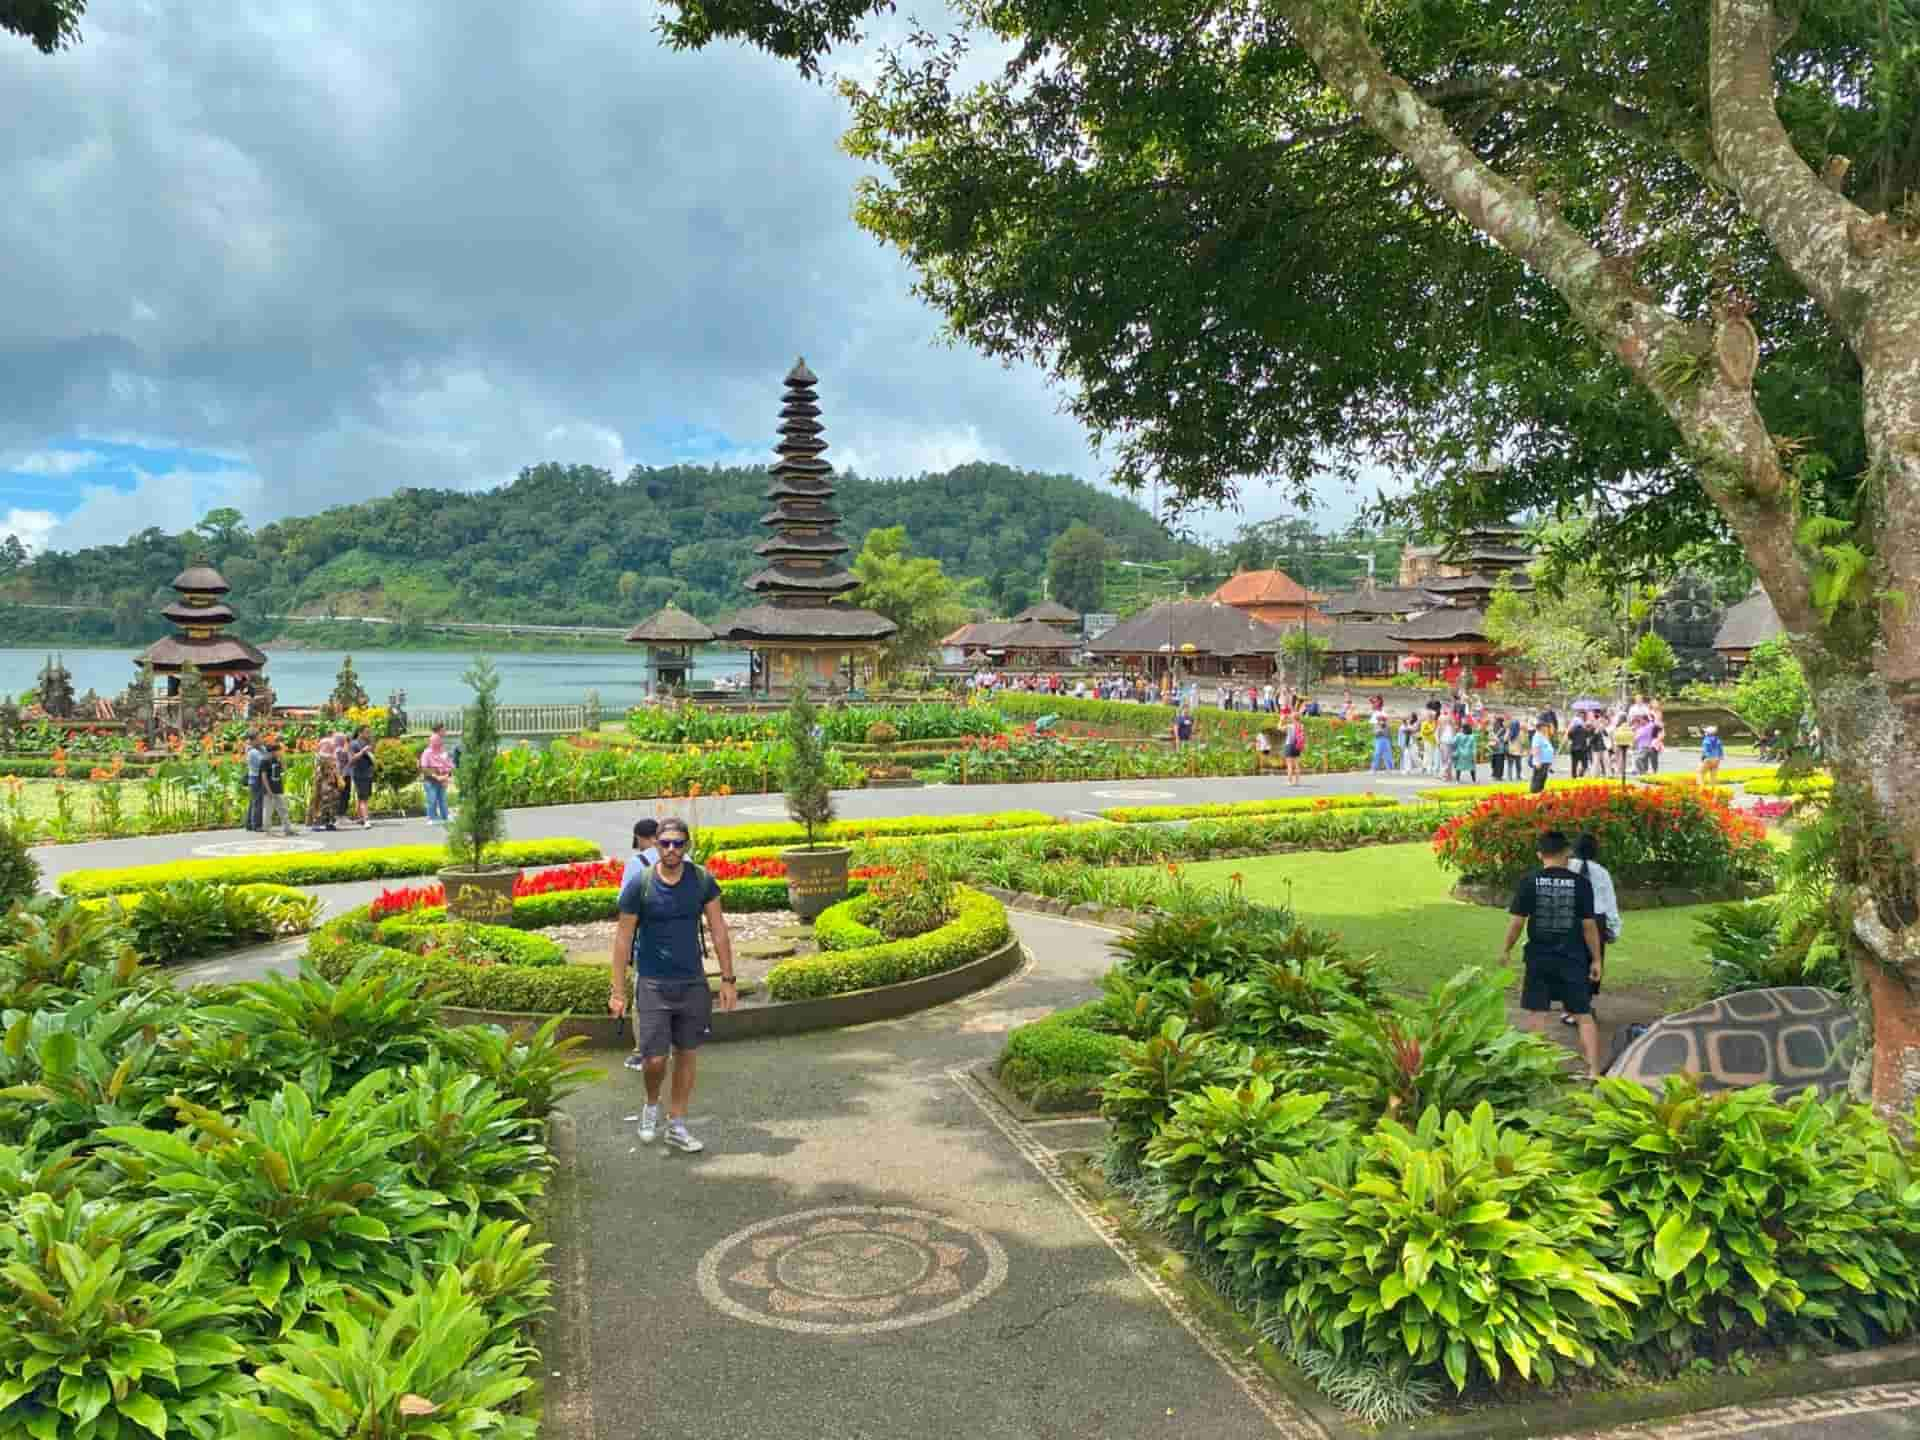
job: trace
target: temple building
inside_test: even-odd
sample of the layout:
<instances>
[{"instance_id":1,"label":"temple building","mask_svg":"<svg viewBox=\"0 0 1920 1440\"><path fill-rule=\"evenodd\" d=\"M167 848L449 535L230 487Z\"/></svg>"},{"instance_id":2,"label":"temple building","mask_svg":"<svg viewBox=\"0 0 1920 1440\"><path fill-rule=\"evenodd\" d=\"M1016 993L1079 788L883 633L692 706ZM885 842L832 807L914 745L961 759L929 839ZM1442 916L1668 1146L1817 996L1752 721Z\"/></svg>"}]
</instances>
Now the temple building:
<instances>
[{"instance_id":1,"label":"temple building","mask_svg":"<svg viewBox=\"0 0 1920 1440\"><path fill-rule=\"evenodd\" d=\"M1058 628L1077 639L1082 618L1075 612L1056 601L1044 600L1027 608L1014 616L1011 623L1037 622Z\"/></svg>"},{"instance_id":2,"label":"temple building","mask_svg":"<svg viewBox=\"0 0 1920 1440\"><path fill-rule=\"evenodd\" d=\"M1324 618L1315 605L1318 598L1281 570L1269 569L1239 573L1224 583L1208 598L1237 608L1256 620L1272 625L1288 626Z\"/></svg>"},{"instance_id":3,"label":"temple building","mask_svg":"<svg viewBox=\"0 0 1920 1440\"><path fill-rule=\"evenodd\" d=\"M1428 610L1439 608L1449 602L1443 596L1422 587L1376 586L1370 584L1354 590L1334 592L1320 602L1318 608L1328 619L1362 622L1404 621Z\"/></svg>"},{"instance_id":4,"label":"temple building","mask_svg":"<svg viewBox=\"0 0 1920 1440\"><path fill-rule=\"evenodd\" d=\"M1419 660L1421 672L1431 678L1445 680L1449 686L1458 685L1469 672L1473 688L1487 688L1500 680L1499 652L1486 635L1485 611L1473 606L1452 605L1425 612L1412 619L1385 627L1388 637L1405 645L1405 652Z\"/></svg>"},{"instance_id":5,"label":"temple building","mask_svg":"<svg viewBox=\"0 0 1920 1440\"><path fill-rule=\"evenodd\" d=\"M1129 618L1091 640L1086 649L1096 664L1120 664L1152 674L1172 674L1177 680L1200 675L1265 679L1273 674L1286 631L1262 621L1231 604L1209 599L1162 602Z\"/></svg>"},{"instance_id":6,"label":"temple building","mask_svg":"<svg viewBox=\"0 0 1920 1440\"><path fill-rule=\"evenodd\" d=\"M1514 526L1482 526L1469 529L1439 544L1408 546L1403 550L1398 581L1401 587L1423 586L1435 590L1429 581L1487 577L1490 591L1492 578L1504 573L1513 573L1516 588L1530 588L1523 573L1537 556L1527 543L1528 531Z\"/></svg>"},{"instance_id":7,"label":"temple building","mask_svg":"<svg viewBox=\"0 0 1920 1440\"><path fill-rule=\"evenodd\" d=\"M1735 677L1748 663L1755 647L1784 635L1784 628L1770 599L1757 583L1745 598L1727 611L1711 644L1723 663L1728 677Z\"/></svg>"},{"instance_id":8,"label":"temple building","mask_svg":"<svg viewBox=\"0 0 1920 1440\"><path fill-rule=\"evenodd\" d=\"M626 643L647 645L650 693L656 697L688 689L691 683L694 650L715 640L715 631L670 601L666 606L638 625L625 636Z\"/></svg>"},{"instance_id":9,"label":"temple building","mask_svg":"<svg viewBox=\"0 0 1920 1440\"><path fill-rule=\"evenodd\" d=\"M751 659L751 689L762 694L790 693L796 686L847 691L863 686L884 643L898 627L883 615L834 602L860 584L841 561L849 545L837 535L832 466L821 457L826 450L815 388L819 380L800 359L786 377L778 444L767 496L774 508L761 519L773 536L755 548L768 564L744 583L759 602L728 616L716 628L717 636L748 649Z\"/></svg>"},{"instance_id":10,"label":"temple building","mask_svg":"<svg viewBox=\"0 0 1920 1440\"><path fill-rule=\"evenodd\" d=\"M155 675L167 677L167 694L179 694L181 670L190 664L200 671L213 697L249 693L268 662L266 654L238 637L221 633L238 618L224 600L231 587L213 567L200 563L179 574L171 584L180 596L160 613L177 627L177 633L155 642L141 657Z\"/></svg>"}]
</instances>

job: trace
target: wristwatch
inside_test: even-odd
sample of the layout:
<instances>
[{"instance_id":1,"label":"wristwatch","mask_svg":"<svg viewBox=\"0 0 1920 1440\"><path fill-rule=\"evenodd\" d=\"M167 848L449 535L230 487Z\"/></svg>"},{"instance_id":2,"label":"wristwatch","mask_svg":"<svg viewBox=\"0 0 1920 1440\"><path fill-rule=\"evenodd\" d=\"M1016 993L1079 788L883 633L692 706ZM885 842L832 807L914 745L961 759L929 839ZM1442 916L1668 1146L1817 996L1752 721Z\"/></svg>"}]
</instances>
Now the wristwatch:
<instances>
[{"instance_id":1,"label":"wristwatch","mask_svg":"<svg viewBox=\"0 0 1920 1440\"><path fill-rule=\"evenodd\" d=\"M735 976L722 974L720 978L723 984L737 984Z\"/></svg>"}]
</instances>

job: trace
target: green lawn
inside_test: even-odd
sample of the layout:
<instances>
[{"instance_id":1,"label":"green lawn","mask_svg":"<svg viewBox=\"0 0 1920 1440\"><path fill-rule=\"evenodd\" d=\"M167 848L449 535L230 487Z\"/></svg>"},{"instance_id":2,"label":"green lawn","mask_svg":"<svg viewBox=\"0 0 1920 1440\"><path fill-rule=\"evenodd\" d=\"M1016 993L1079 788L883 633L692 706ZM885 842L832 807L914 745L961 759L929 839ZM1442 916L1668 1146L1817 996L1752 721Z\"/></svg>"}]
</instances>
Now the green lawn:
<instances>
[{"instance_id":1,"label":"green lawn","mask_svg":"<svg viewBox=\"0 0 1920 1440\"><path fill-rule=\"evenodd\" d=\"M1190 881L1226 883L1228 875L1241 874L1248 898L1290 904L1308 924L1340 932L1353 952L1377 954L1395 986L1422 993L1466 964L1497 965L1507 917L1500 909L1455 901L1448 893L1454 877L1436 864L1429 845L1418 843L1360 848L1340 853L1302 853L1182 865L1181 874ZM1690 944L1696 919L1707 906L1626 911L1623 939L1608 952L1608 980L1612 985L1656 988L1682 1004L1698 998L1706 972L1703 953Z\"/></svg>"}]
</instances>

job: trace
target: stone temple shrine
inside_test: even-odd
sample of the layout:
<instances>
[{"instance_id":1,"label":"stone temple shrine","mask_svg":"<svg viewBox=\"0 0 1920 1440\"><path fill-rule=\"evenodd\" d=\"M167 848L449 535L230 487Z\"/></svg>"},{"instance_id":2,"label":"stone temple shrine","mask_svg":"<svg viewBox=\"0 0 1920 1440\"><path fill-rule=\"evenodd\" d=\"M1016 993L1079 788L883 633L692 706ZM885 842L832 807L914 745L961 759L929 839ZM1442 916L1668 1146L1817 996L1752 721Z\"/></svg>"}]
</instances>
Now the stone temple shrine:
<instances>
[{"instance_id":1,"label":"stone temple shrine","mask_svg":"<svg viewBox=\"0 0 1920 1440\"><path fill-rule=\"evenodd\" d=\"M189 663L200 672L214 696L251 692L256 678L269 662L267 656L253 645L222 632L238 618L224 600L231 587L213 567L201 563L188 568L173 580L172 587L180 596L160 613L176 627L176 633L155 642L140 658L156 676L167 677L169 695L179 693L181 672Z\"/></svg>"},{"instance_id":2,"label":"stone temple shrine","mask_svg":"<svg viewBox=\"0 0 1920 1440\"><path fill-rule=\"evenodd\" d=\"M744 583L759 602L726 617L715 627L718 636L750 651L752 690L767 695L789 693L797 686L831 691L859 689L885 641L898 627L884 616L834 601L859 586L841 558L850 547L837 533L832 466L821 457L826 449L815 388L819 381L801 358L786 377L778 444L767 496L774 507L761 521L773 534L755 550L768 563Z\"/></svg>"}]
</instances>

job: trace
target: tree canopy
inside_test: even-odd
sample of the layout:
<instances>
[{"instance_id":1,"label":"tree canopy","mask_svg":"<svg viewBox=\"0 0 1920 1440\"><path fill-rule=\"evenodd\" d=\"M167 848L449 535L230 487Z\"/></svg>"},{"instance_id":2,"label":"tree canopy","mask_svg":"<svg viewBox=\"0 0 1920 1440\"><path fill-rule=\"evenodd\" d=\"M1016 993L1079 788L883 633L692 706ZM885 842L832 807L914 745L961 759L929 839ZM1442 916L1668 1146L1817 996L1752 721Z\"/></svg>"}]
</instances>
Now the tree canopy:
<instances>
[{"instance_id":1,"label":"tree canopy","mask_svg":"<svg viewBox=\"0 0 1920 1440\"><path fill-rule=\"evenodd\" d=\"M882 614L898 627L882 652L882 669L887 675L904 666L923 663L940 638L969 619L969 607L980 586L977 581L961 582L947 576L937 558L911 555L905 526L893 526L870 531L851 568L861 585L847 596L847 603Z\"/></svg>"},{"instance_id":2,"label":"tree canopy","mask_svg":"<svg viewBox=\"0 0 1920 1440\"><path fill-rule=\"evenodd\" d=\"M1107 537L1098 530L1077 520L1055 540L1049 550L1047 572L1052 599L1081 614L1102 609L1105 597L1105 565L1110 552Z\"/></svg>"},{"instance_id":3,"label":"tree canopy","mask_svg":"<svg viewBox=\"0 0 1920 1440\"><path fill-rule=\"evenodd\" d=\"M80 21L85 9L85 0L0 0L0 30L24 37L43 53L49 54L77 43L80 38Z\"/></svg>"}]
</instances>

